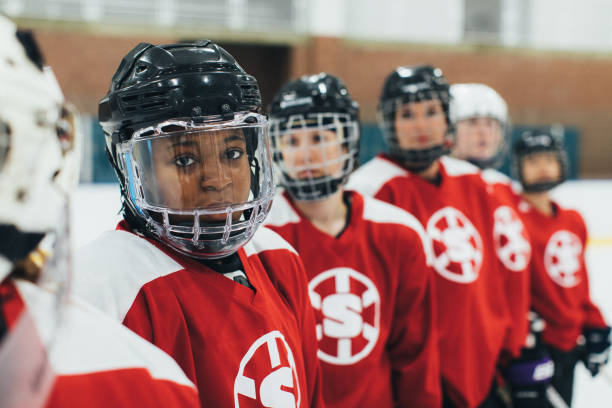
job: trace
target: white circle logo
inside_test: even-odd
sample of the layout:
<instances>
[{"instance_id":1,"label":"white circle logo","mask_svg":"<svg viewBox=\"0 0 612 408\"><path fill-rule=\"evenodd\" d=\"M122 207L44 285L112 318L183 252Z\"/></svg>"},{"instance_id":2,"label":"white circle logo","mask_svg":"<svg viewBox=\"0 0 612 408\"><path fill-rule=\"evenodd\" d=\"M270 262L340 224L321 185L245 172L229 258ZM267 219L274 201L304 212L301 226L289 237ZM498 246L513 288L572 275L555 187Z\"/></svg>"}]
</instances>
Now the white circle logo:
<instances>
[{"instance_id":1,"label":"white circle logo","mask_svg":"<svg viewBox=\"0 0 612 408\"><path fill-rule=\"evenodd\" d=\"M528 266L531 256L531 246L529 242L526 230L523 223L517 214L511 207L505 206L499 206L494 213L494 240L496 252L498 257L506 268L512 271L525 271Z\"/></svg>"},{"instance_id":2,"label":"white circle logo","mask_svg":"<svg viewBox=\"0 0 612 408\"><path fill-rule=\"evenodd\" d=\"M283 335L278 331L273 331L264 335L255 341L241 360L239 370L234 382L234 395L235 407L258 407L262 406L273 408L295 408L300 406L300 389L295 361L291 350Z\"/></svg>"},{"instance_id":3,"label":"white circle logo","mask_svg":"<svg viewBox=\"0 0 612 408\"><path fill-rule=\"evenodd\" d=\"M483 244L479 233L469 219L460 211L451 207L444 207L432 215L427 224L427 232L432 241L434 254L433 267L440 275L454 282L467 284L477 280L482 264L483 256Z\"/></svg>"},{"instance_id":4,"label":"white circle logo","mask_svg":"<svg viewBox=\"0 0 612 408\"><path fill-rule=\"evenodd\" d=\"M321 273L311 280L309 284L309 296L317 318L316 330L318 342L318 357L328 363L338 365L348 365L356 363L368 355L377 342L380 330L380 295L374 283L366 276L350 268L343 267L329 270Z\"/></svg>"},{"instance_id":5,"label":"white circle logo","mask_svg":"<svg viewBox=\"0 0 612 408\"><path fill-rule=\"evenodd\" d=\"M581 281L577 274L580 268L583 246L578 235L566 230L561 230L554 233L549 239L545 249L544 260L544 264L547 272L554 281L561 286L569 288L578 285Z\"/></svg>"}]
</instances>

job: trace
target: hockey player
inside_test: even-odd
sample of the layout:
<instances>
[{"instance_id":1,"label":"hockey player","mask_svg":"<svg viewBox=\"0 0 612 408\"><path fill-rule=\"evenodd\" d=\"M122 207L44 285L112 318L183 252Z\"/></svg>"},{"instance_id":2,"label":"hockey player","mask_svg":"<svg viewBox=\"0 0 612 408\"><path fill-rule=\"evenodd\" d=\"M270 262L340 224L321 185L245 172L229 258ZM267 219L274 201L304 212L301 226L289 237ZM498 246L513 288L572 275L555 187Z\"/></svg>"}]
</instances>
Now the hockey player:
<instances>
[{"instance_id":1,"label":"hockey player","mask_svg":"<svg viewBox=\"0 0 612 408\"><path fill-rule=\"evenodd\" d=\"M484 84L474 83L452 84L450 90L451 97L450 114L452 122L455 128L456 135L452 153L454 157L466 160L482 169L497 168L501 162L507 149L506 137L508 129L508 110L506 102L495 90Z\"/></svg>"},{"instance_id":2,"label":"hockey player","mask_svg":"<svg viewBox=\"0 0 612 408\"><path fill-rule=\"evenodd\" d=\"M75 290L174 358L199 389L202 406L275 406L312 407L321 405L320 372L317 358L314 314L308 301L306 276L295 250L275 232L260 226L268 213L275 188L265 117L260 114L261 100L258 85L224 49L207 40L188 44L156 45L141 43L125 56L112 80L110 90L99 106L99 118L107 138L108 156L121 184L124 219L115 231L105 234L78 253Z\"/></svg>"},{"instance_id":3,"label":"hockey player","mask_svg":"<svg viewBox=\"0 0 612 408\"><path fill-rule=\"evenodd\" d=\"M397 67L386 79L379 106L380 123L391 153L380 155L356 171L351 178L348 187L396 205L414 214L423 224L433 242L436 294L437 302L442 384L446 407L500 406L494 374L501 355L516 357L525 341L527 329L528 285L524 269L512 270L498 259L492 233L496 228L494 209L500 205L488 191L477 167L466 162L444 156L449 150L453 141L449 120L449 87L440 70L429 66Z\"/></svg>"},{"instance_id":4,"label":"hockey player","mask_svg":"<svg viewBox=\"0 0 612 408\"><path fill-rule=\"evenodd\" d=\"M517 271L526 270L531 258L531 246L526 229L518 213L518 205L520 201L520 187L508 177L496 169L502 161L507 150L509 127L508 111L506 102L495 90L486 85L477 83L451 84L450 118L455 130L455 142L453 146L452 155L457 158L466 160L480 168L482 177L487 183L488 190L499 201L499 206L494 209L495 226L494 233L494 241L498 256L508 269ZM532 382L515 379L511 394L514 406L528 408L546 405L546 382L538 381ZM540 337L537 333L531 333L528 342L522 350L522 355L526 361L541 361L550 359L545 351L535 344L535 339ZM505 376L510 377L523 371L517 365L508 370ZM538 327L534 316L534 328Z\"/></svg>"},{"instance_id":5,"label":"hockey player","mask_svg":"<svg viewBox=\"0 0 612 408\"><path fill-rule=\"evenodd\" d=\"M411 215L391 205L343 188L357 158L359 139L358 107L339 78L322 73L287 82L275 96L269 109L273 155L278 166L284 191L276 197L266 224L294 246L304 261L309 280L308 289L317 320L318 355L322 367L323 395L327 407L439 407L441 403L438 354L431 286L433 278L428 262L431 258L430 244L420 223Z\"/></svg>"},{"instance_id":6,"label":"hockey player","mask_svg":"<svg viewBox=\"0 0 612 408\"><path fill-rule=\"evenodd\" d=\"M561 136L551 128L524 132L513 147L512 152L514 170L524 190L522 195L525 201L520 204L523 219L530 233L533 247L533 264L531 274L531 296L532 307L546 323L541 338L553 358L555 369L552 384L569 406L572 399L574 368L578 360L582 360L592 375L596 376L608 359L610 344L610 328L605 322L599 310L590 300L588 278L584 256L587 238L586 226L580 214L576 211L563 208L550 198L549 190L568 179L568 163Z\"/></svg>"},{"instance_id":7,"label":"hockey player","mask_svg":"<svg viewBox=\"0 0 612 408\"><path fill-rule=\"evenodd\" d=\"M68 232L68 194L77 178L79 136L75 129L74 115L62 107L63 99L52 73L43 69L40 54L31 35L16 32L12 22L0 15L0 33L3 45L0 49L0 258L0 408L42 407L199 407L199 402L195 388L171 357L94 308L69 296L70 246Z\"/></svg>"}]
</instances>

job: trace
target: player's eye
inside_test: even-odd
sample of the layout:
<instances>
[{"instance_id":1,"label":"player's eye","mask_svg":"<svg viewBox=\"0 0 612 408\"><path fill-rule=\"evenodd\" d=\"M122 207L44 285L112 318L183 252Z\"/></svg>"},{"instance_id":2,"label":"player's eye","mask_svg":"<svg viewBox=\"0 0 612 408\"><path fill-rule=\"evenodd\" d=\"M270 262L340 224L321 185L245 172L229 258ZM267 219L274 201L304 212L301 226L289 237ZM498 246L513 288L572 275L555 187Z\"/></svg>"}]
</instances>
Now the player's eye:
<instances>
[{"instance_id":1,"label":"player's eye","mask_svg":"<svg viewBox=\"0 0 612 408\"><path fill-rule=\"evenodd\" d=\"M321 134L320 133L316 133L312 135L311 139L313 143L313 144L317 144L322 142L323 140L323 138Z\"/></svg>"},{"instance_id":2,"label":"player's eye","mask_svg":"<svg viewBox=\"0 0 612 408\"><path fill-rule=\"evenodd\" d=\"M233 148L226 150L225 157L231 160L237 160L241 158L245 152L241 149L237 148Z\"/></svg>"},{"instance_id":3,"label":"player's eye","mask_svg":"<svg viewBox=\"0 0 612 408\"><path fill-rule=\"evenodd\" d=\"M299 145L299 139L298 137L293 135L290 135L284 138L284 144L288 146L295 147Z\"/></svg>"},{"instance_id":4,"label":"player's eye","mask_svg":"<svg viewBox=\"0 0 612 408\"><path fill-rule=\"evenodd\" d=\"M180 168L187 168L193 165L197 162L196 158L191 155L183 154L174 157L173 160L174 165L175 165Z\"/></svg>"},{"instance_id":5,"label":"player's eye","mask_svg":"<svg viewBox=\"0 0 612 408\"><path fill-rule=\"evenodd\" d=\"M427 109L427 116L434 116L438 114L439 113L439 109L435 106L432 106Z\"/></svg>"}]
</instances>

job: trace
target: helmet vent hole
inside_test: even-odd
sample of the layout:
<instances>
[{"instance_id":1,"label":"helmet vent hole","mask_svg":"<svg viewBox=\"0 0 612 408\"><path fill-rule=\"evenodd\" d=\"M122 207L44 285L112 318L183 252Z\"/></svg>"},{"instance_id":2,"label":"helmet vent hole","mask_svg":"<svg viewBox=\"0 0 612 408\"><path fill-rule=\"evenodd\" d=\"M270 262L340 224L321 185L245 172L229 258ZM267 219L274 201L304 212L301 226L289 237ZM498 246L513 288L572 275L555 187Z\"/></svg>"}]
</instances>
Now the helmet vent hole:
<instances>
[{"instance_id":1,"label":"helmet vent hole","mask_svg":"<svg viewBox=\"0 0 612 408\"><path fill-rule=\"evenodd\" d=\"M161 101L157 102L152 102L140 105L142 106L142 110L149 110L154 108L165 107L165 102Z\"/></svg>"},{"instance_id":2,"label":"helmet vent hole","mask_svg":"<svg viewBox=\"0 0 612 408\"><path fill-rule=\"evenodd\" d=\"M186 129L186 128L182 126L175 124L170 124L172 125L167 125L162 127L161 130L162 132L167 133L178 132L187 130Z\"/></svg>"},{"instance_id":3,"label":"helmet vent hole","mask_svg":"<svg viewBox=\"0 0 612 408\"><path fill-rule=\"evenodd\" d=\"M148 98L152 98L165 95L161 92L150 92L143 95L145 96L143 97Z\"/></svg>"},{"instance_id":4,"label":"helmet vent hole","mask_svg":"<svg viewBox=\"0 0 612 408\"><path fill-rule=\"evenodd\" d=\"M136 72L137 74L141 74L147 71L148 67L145 65L138 65L136 68Z\"/></svg>"}]
</instances>

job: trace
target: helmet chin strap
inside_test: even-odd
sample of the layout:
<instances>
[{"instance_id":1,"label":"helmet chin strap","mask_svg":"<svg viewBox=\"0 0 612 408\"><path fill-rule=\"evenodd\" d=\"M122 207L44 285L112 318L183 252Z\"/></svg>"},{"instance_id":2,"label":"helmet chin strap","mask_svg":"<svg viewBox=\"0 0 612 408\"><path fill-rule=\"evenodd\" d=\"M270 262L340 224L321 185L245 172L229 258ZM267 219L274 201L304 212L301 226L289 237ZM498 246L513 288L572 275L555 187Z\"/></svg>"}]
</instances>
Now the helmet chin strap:
<instances>
[{"instance_id":1,"label":"helmet chin strap","mask_svg":"<svg viewBox=\"0 0 612 408\"><path fill-rule=\"evenodd\" d=\"M287 175L285 175L285 179L289 182L284 186L289 193L295 200L302 201L315 201L324 199L335 193L345 181L347 177L346 174L336 178L322 177L312 180L312 182L299 185L291 181L295 181Z\"/></svg>"},{"instance_id":2,"label":"helmet chin strap","mask_svg":"<svg viewBox=\"0 0 612 408\"><path fill-rule=\"evenodd\" d=\"M535 193L546 192L552 189L563 182L560 180L555 181L549 181L527 184L523 184L523 190L528 193Z\"/></svg>"},{"instance_id":3,"label":"helmet chin strap","mask_svg":"<svg viewBox=\"0 0 612 408\"><path fill-rule=\"evenodd\" d=\"M448 149L442 143L441 145L433 146L429 148L420 150L412 149L393 149L391 154L395 157L411 172L420 172L426 169L439 158L448 152Z\"/></svg>"}]
</instances>

